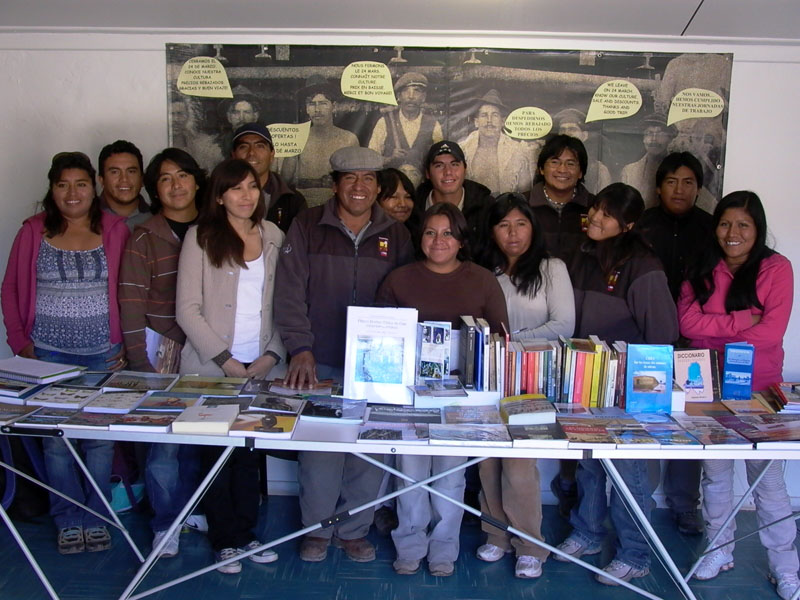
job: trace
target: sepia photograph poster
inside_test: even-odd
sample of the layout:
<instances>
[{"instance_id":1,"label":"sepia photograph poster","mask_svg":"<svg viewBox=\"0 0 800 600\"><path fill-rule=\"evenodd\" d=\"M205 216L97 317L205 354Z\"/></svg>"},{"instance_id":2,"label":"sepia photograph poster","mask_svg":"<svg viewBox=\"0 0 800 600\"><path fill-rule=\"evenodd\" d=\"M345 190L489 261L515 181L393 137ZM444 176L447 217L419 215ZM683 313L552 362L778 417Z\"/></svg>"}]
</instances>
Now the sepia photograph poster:
<instances>
[{"instance_id":1,"label":"sepia photograph poster","mask_svg":"<svg viewBox=\"0 0 800 600\"><path fill-rule=\"evenodd\" d=\"M647 207L655 205L655 169L668 152L688 150L700 160L704 171L698 206L711 212L722 192L732 54L535 50L286 45L169 44L166 49L170 143L191 153L206 170L230 155L233 130L250 121L268 125L276 147L272 169L305 195L310 206L324 203L331 195L329 156L340 147L360 145L373 148L384 156L385 165L401 169L418 185L424 178L424 156L430 145L443 139L459 142L466 156L468 178L484 184L494 193L529 191L536 174L538 154L548 135L564 133L583 140L589 160L584 184L593 194L615 180L631 184L642 192Z\"/></svg>"}]
</instances>

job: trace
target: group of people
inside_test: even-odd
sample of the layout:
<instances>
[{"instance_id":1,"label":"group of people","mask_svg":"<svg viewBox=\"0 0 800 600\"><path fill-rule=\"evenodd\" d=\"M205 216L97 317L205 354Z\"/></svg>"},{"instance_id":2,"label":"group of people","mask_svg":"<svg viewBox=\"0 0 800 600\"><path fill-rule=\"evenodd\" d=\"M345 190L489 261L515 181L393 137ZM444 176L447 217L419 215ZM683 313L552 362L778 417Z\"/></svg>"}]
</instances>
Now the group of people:
<instances>
[{"instance_id":1,"label":"group of people","mask_svg":"<svg viewBox=\"0 0 800 600\"><path fill-rule=\"evenodd\" d=\"M495 332L505 326L516 340L596 335L605 340L723 349L725 342L745 340L756 346L754 386L759 389L781 379L782 343L792 305L792 270L789 261L768 247L765 209L752 191L728 194L709 215L695 205L705 176L698 160L686 151L663 158L647 191L613 182L594 195L582 184L591 167L582 140L562 133L549 138L539 153L530 192L493 195L487 187L467 178L467 154L457 142L438 140L423 153L424 181L417 187L373 149L353 145L337 149L329 156L331 191L326 202L307 208L305 199L270 168L275 150L267 127L246 122L232 134L228 157L207 177L192 156L180 149L165 148L144 168L141 153L127 141L104 147L99 160L101 195L95 193L95 173L89 158L76 151L54 156L42 212L26 220L13 245L2 287L2 307L10 348L19 355L104 369L160 370L166 355L180 351L179 372L269 379L280 373L287 385L302 391L323 378L342 380L348 305L413 306L422 320L450 321L457 328L462 314L485 318ZM608 512L617 534L617 552L598 580L609 586L649 574L650 549L615 491L607 501L604 470L597 460L564 463L552 486L573 531L560 545L556 560L599 553L607 535L604 522ZM225 574L241 571L240 553L260 547L255 532L259 502L259 460L253 451L236 449L202 503L209 525L208 537ZM458 556L462 508L418 488L396 498L397 523L391 534L397 553L394 568L398 574L415 574L425 559L432 575L451 576ZM384 475L380 469L348 453L298 452L299 501L303 528L313 526L376 497ZM698 511L702 473L702 515L709 538L718 531L733 500L731 461L667 461L664 490L682 533L703 533ZM535 459L489 459L479 465L481 511L541 541L542 509L537 464ZM213 447L193 451L167 444L153 444L146 467L155 543L167 557L178 553L178 533L164 539L191 481L192 465L211 465L220 455ZM303 536L299 550L302 561L324 561L331 544L361 563L375 559L375 548L367 536L374 515L370 508ZM55 497L51 506L61 553L102 550L111 545L107 529L93 515ZM396 487L448 471L431 485L442 495L462 502L466 485L462 458L400 455L395 466L409 479L394 478ZM789 599L799 585L794 523L786 520L760 532L779 597ZM515 551L517 577L538 578L549 552L484 521L486 543L477 548L477 558L494 562ZM98 510L100 500L82 482L62 440L44 440L50 484ZM758 484L755 497L759 523L766 524L792 513L779 461ZM650 461L614 461L644 514L649 516L657 476ZM83 440L81 451L103 494L108 492L111 444ZM733 567L732 543L707 555L695 576L705 580ZM256 563L278 559L270 549L248 553ZM748 461L748 477L757 477L762 464ZM139 193L143 182L151 199L149 212ZM656 195L658 204L645 210L645 194ZM732 540L733 523L721 538Z\"/></svg>"}]
</instances>

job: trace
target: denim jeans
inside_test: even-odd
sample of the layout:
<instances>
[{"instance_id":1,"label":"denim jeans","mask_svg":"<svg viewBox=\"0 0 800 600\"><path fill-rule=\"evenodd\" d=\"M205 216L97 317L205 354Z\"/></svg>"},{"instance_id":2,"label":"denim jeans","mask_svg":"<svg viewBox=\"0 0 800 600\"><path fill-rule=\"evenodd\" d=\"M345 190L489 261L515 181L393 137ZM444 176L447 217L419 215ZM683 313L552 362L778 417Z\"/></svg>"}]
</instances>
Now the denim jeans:
<instances>
[{"instance_id":1,"label":"denim jeans","mask_svg":"<svg viewBox=\"0 0 800 600\"><path fill-rule=\"evenodd\" d=\"M52 487L101 514L107 513L102 501L88 482L83 480L81 471L66 447L63 439L47 437L43 439L43 450L48 482ZM94 440L80 440L77 445L89 472L106 498L110 500L111 490L110 478L113 458L113 442ZM74 526L91 527L105 524L102 520L94 516L61 497L51 494L50 503L50 513L58 529ZM34 348L37 358L50 362L83 366L91 370L106 370L106 359L118 353L121 347L118 343L104 353L93 355L78 355Z\"/></svg>"},{"instance_id":2,"label":"denim jeans","mask_svg":"<svg viewBox=\"0 0 800 600\"><path fill-rule=\"evenodd\" d=\"M600 460L580 460L576 476L578 487L578 503L571 513L570 522L574 530L572 534L585 542L593 544L601 544L608 533L604 524L609 509L606 492L606 474ZM649 546L630 515L614 487L611 495L610 506L610 517L617 534L616 558L639 569L649 567L650 559ZM648 463L653 461L631 460L613 460L614 464L648 521L653 505L652 495L654 488L648 473Z\"/></svg>"}]
</instances>

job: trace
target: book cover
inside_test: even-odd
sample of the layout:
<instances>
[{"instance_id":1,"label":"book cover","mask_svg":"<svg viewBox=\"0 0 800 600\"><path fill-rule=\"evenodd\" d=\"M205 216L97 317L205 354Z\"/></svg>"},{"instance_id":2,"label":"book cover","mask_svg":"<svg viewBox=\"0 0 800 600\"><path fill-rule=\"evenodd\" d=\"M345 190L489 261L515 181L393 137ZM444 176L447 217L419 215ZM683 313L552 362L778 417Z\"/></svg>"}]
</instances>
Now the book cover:
<instances>
[{"instance_id":1,"label":"book cover","mask_svg":"<svg viewBox=\"0 0 800 600\"><path fill-rule=\"evenodd\" d=\"M137 410L124 415L117 415L116 419L110 424L109 429L112 431L137 431L155 433L168 433L171 424L178 416L177 414L163 411L143 411Z\"/></svg>"},{"instance_id":2,"label":"book cover","mask_svg":"<svg viewBox=\"0 0 800 600\"><path fill-rule=\"evenodd\" d=\"M441 423L442 419L441 408L419 408L411 406L370 405L367 414L367 423Z\"/></svg>"},{"instance_id":3,"label":"book cover","mask_svg":"<svg viewBox=\"0 0 800 600\"><path fill-rule=\"evenodd\" d=\"M655 449L660 447L660 443L652 436L648 432L642 425L637 427L609 427L607 430L617 447L622 449L634 447L640 449Z\"/></svg>"},{"instance_id":4,"label":"book cover","mask_svg":"<svg viewBox=\"0 0 800 600\"><path fill-rule=\"evenodd\" d=\"M398 423L376 422L368 422L359 427L357 442L366 443L398 443L427 444L429 439L429 423Z\"/></svg>"},{"instance_id":5,"label":"book cover","mask_svg":"<svg viewBox=\"0 0 800 600\"><path fill-rule=\"evenodd\" d=\"M412 308L382 308L349 306L347 312L347 325L343 387L345 398L367 398L372 402L409 405L413 403L413 393L407 387L415 384L416 360L416 336L418 311Z\"/></svg>"},{"instance_id":6,"label":"book cover","mask_svg":"<svg viewBox=\"0 0 800 600\"><path fill-rule=\"evenodd\" d=\"M306 401L301 398L288 397L275 394L258 394L250 403L248 410L265 410L295 415L299 415Z\"/></svg>"},{"instance_id":7,"label":"book cover","mask_svg":"<svg viewBox=\"0 0 800 600\"><path fill-rule=\"evenodd\" d=\"M109 371L84 371L78 376L63 380L61 383L72 387L80 387L100 389L107 380L112 376L113 372Z\"/></svg>"},{"instance_id":8,"label":"book cover","mask_svg":"<svg viewBox=\"0 0 800 600\"><path fill-rule=\"evenodd\" d=\"M675 378L683 388L686 394L686 401L695 402L711 402L719 399L715 395L713 371L717 369L712 351L708 349L675 349L674 354L674 368Z\"/></svg>"},{"instance_id":9,"label":"book cover","mask_svg":"<svg viewBox=\"0 0 800 600\"><path fill-rule=\"evenodd\" d=\"M662 449L678 450L683 449L697 449L701 447L701 443L677 424L654 423L652 424L644 424L644 428L650 436L657 440Z\"/></svg>"},{"instance_id":10,"label":"book cover","mask_svg":"<svg viewBox=\"0 0 800 600\"><path fill-rule=\"evenodd\" d=\"M89 412L95 412L121 414L129 412L137 407L145 397L145 393L138 391L117 391L115 392L102 392L97 395L84 406L83 410Z\"/></svg>"},{"instance_id":11,"label":"book cover","mask_svg":"<svg viewBox=\"0 0 800 600\"><path fill-rule=\"evenodd\" d=\"M68 419L61 424L61 427L66 428L83 429L108 430L111 423L117 419L119 415L104 413L93 413L82 411L77 411Z\"/></svg>"},{"instance_id":12,"label":"book cover","mask_svg":"<svg viewBox=\"0 0 800 600\"><path fill-rule=\"evenodd\" d=\"M719 449L740 449L752 447L752 442L733 430L719 426L717 427L705 427L694 429L686 429L687 433L698 440L704 447Z\"/></svg>"},{"instance_id":13,"label":"book cover","mask_svg":"<svg viewBox=\"0 0 800 600\"><path fill-rule=\"evenodd\" d=\"M450 322L426 321L417 324L417 352L416 375L415 382L419 385L422 378L433 378L442 379L450 376L450 357L451 331L452 327Z\"/></svg>"},{"instance_id":14,"label":"book cover","mask_svg":"<svg viewBox=\"0 0 800 600\"><path fill-rule=\"evenodd\" d=\"M172 433L182 434L227 435L231 425L234 421L239 412L238 405L223 405L212 407L200 405L186 408L172 423Z\"/></svg>"},{"instance_id":15,"label":"book cover","mask_svg":"<svg viewBox=\"0 0 800 600\"><path fill-rule=\"evenodd\" d=\"M614 440L607 430L605 426L596 423L591 420L588 420L584 423L569 422L571 423L561 422L562 428L569 441L569 448L588 449L595 447L599 445L614 444Z\"/></svg>"},{"instance_id":16,"label":"book cover","mask_svg":"<svg viewBox=\"0 0 800 600\"><path fill-rule=\"evenodd\" d=\"M331 379L320 380L312 385L301 390L285 386L282 378L277 378L270 383L268 391L274 394L288 396L306 395L310 394L319 395L334 395L340 393L341 387L338 383Z\"/></svg>"},{"instance_id":17,"label":"book cover","mask_svg":"<svg viewBox=\"0 0 800 600\"><path fill-rule=\"evenodd\" d=\"M449 405L442 408L443 422L447 424L502 424L502 420L496 405L490 405L467 406L459 405Z\"/></svg>"},{"instance_id":18,"label":"book cover","mask_svg":"<svg viewBox=\"0 0 800 600\"><path fill-rule=\"evenodd\" d=\"M251 411L253 410L239 413L230 428L229 435L243 437L255 437L269 439L290 439L297 422L297 416L288 414L268 412L263 410Z\"/></svg>"},{"instance_id":19,"label":"book cover","mask_svg":"<svg viewBox=\"0 0 800 600\"><path fill-rule=\"evenodd\" d=\"M628 344L627 349L626 397L625 410L629 412L667 412L671 411L672 399L673 347L668 345Z\"/></svg>"},{"instance_id":20,"label":"book cover","mask_svg":"<svg viewBox=\"0 0 800 600\"><path fill-rule=\"evenodd\" d=\"M237 407L239 411L249 410L254 398L251 396L227 396L203 395L199 404L208 407L214 407L226 405L232 405Z\"/></svg>"},{"instance_id":21,"label":"book cover","mask_svg":"<svg viewBox=\"0 0 800 600\"><path fill-rule=\"evenodd\" d=\"M99 395L99 391L85 388L78 388L56 385L51 385L27 399L27 404L34 406L43 406L53 408L71 409L76 410L82 408L97 396Z\"/></svg>"},{"instance_id":22,"label":"book cover","mask_svg":"<svg viewBox=\"0 0 800 600\"><path fill-rule=\"evenodd\" d=\"M125 390L146 391L165 391L170 389L178 379L178 375L170 374L150 373L131 371L120 371L114 373L103 385L103 391L121 391Z\"/></svg>"},{"instance_id":23,"label":"book cover","mask_svg":"<svg viewBox=\"0 0 800 600\"><path fill-rule=\"evenodd\" d=\"M524 394L501 399L499 408L501 416L504 422L509 424L518 425L552 423L556 422L556 410L543 394Z\"/></svg>"},{"instance_id":24,"label":"book cover","mask_svg":"<svg viewBox=\"0 0 800 600\"><path fill-rule=\"evenodd\" d=\"M233 396L238 396L248 380L247 378L217 377L204 377L196 375L182 375L169 390L178 393L196 393L204 395Z\"/></svg>"},{"instance_id":25,"label":"book cover","mask_svg":"<svg viewBox=\"0 0 800 600\"><path fill-rule=\"evenodd\" d=\"M493 446L512 447L512 440L505 425L499 424L429 424L430 445L485 446Z\"/></svg>"},{"instance_id":26,"label":"book cover","mask_svg":"<svg viewBox=\"0 0 800 600\"><path fill-rule=\"evenodd\" d=\"M87 369L80 366L48 362L16 356L0 360L0 377L30 383L43 384L52 383L76 376Z\"/></svg>"},{"instance_id":27,"label":"book cover","mask_svg":"<svg viewBox=\"0 0 800 600\"><path fill-rule=\"evenodd\" d=\"M725 344L724 361L722 383L722 399L747 399L751 397L752 391L752 378L754 355L755 350L753 345L743 342Z\"/></svg>"},{"instance_id":28,"label":"book cover","mask_svg":"<svg viewBox=\"0 0 800 600\"><path fill-rule=\"evenodd\" d=\"M35 411L15 420L13 426L37 428L57 428L62 423L77 413L74 410L43 407L40 407Z\"/></svg>"},{"instance_id":29,"label":"book cover","mask_svg":"<svg viewBox=\"0 0 800 600\"><path fill-rule=\"evenodd\" d=\"M429 378L423 379L416 385L411 387L415 394L419 396L434 397L465 397L469 395L463 387L459 379L452 377L443 379L435 379Z\"/></svg>"},{"instance_id":30,"label":"book cover","mask_svg":"<svg viewBox=\"0 0 800 600\"><path fill-rule=\"evenodd\" d=\"M10 423L17 419L29 414L37 410L36 407L28 406L17 404L11 404L2 402L4 403L0 403L0 425L2 425Z\"/></svg>"},{"instance_id":31,"label":"book cover","mask_svg":"<svg viewBox=\"0 0 800 600\"><path fill-rule=\"evenodd\" d=\"M40 391L45 388L45 384L34 384L15 380L3 377L0 377L0 394L3 398L0 399L11 398L15 399L18 403Z\"/></svg>"},{"instance_id":32,"label":"book cover","mask_svg":"<svg viewBox=\"0 0 800 600\"><path fill-rule=\"evenodd\" d=\"M557 422L550 423L527 425L509 425L508 430L513 442L513 447L528 448L567 448L569 443L561 427Z\"/></svg>"},{"instance_id":33,"label":"book cover","mask_svg":"<svg viewBox=\"0 0 800 600\"><path fill-rule=\"evenodd\" d=\"M327 396L309 396L299 416L303 420L332 423L351 424L363 424L367 406L366 401L360 400Z\"/></svg>"},{"instance_id":34,"label":"book cover","mask_svg":"<svg viewBox=\"0 0 800 600\"><path fill-rule=\"evenodd\" d=\"M154 392L151 394L147 395L137 408L138 410L147 411L181 412L187 407L196 405L201 402L201 396L198 394L163 392Z\"/></svg>"},{"instance_id":35,"label":"book cover","mask_svg":"<svg viewBox=\"0 0 800 600\"><path fill-rule=\"evenodd\" d=\"M468 315L461 315L459 366L460 377L465 388L470 389L475 389L475 360L477 333L477 325L473 317Z\"/></svg>"},{"instance_id":36,"label":"book cover","mask_svg":"<svg viewBox=\"0 0 800 600\"><path fill-rule=\"evenodd\" d=\"M747 399L733 400L723 400L722 404L735 415L752 415L771 414L775 412L758 394L754 394L751 398Z\"/></svg>"}]
</instances>

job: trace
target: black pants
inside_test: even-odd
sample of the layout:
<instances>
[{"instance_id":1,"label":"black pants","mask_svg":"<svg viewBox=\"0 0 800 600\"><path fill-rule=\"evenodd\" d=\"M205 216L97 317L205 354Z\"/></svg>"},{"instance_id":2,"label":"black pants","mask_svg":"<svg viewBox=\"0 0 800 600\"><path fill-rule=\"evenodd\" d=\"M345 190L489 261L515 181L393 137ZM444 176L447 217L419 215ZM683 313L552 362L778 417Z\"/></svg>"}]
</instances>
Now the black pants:
<instances>
[{"instance_id":1,"label":"black pants","mask_svg":"<svg viewBox=\"0 0 800 600\"><path fill-rule=\"evenodd\" d=\"M228 548L239 548L256 539L254 531L258 520L260 493L259 488L259 463L262 453L244 448L236 448L209 488L203 500L203 506L209 525L208 538L215 552ZM203 464L207 471L223 451L219 447L207 446L202 449Z\"/></svg>"}]
</instances>

